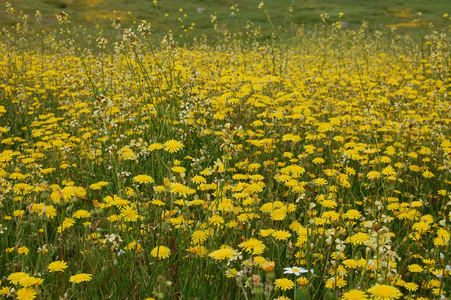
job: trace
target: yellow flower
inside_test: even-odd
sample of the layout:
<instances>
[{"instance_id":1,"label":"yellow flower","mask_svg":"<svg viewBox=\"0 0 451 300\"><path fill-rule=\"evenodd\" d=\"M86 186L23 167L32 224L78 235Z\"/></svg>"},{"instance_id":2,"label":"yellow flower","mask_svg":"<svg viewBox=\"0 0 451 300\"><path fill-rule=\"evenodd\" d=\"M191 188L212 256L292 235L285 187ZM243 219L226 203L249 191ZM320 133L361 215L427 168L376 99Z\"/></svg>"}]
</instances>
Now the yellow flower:
<instances>
[{"instance_id":1,"label":"yellow flower","mask_svg":"<svg viewBox=\"0 0 451 300\"><path fill-rule=\"evenodd\" d=\"M79 273L79 274L74 275L69 278L69 281L75 283L85 282L93 280L92 279L92 274L83 273Z\"/></svg>"},{"instance_id":2,"label":"yellow flower","mask_svg":"<svg viewBox=\"0 0 451 300\"><path fill-rule=\"evenodd\" d=\"M362 216L362 215L359 211L355 209L352 209L348 211L344 214L345 219L346 218L352 220L360 219Z\"/></svg>"},{"instance_id":3,"label":"yellow flower","mask_svg":"<svg viewBox=\"0 0 451 300\"><path fill-rule=\"evenodd\" d=\"M371 180L377 179L381 177L380 176L381 174L377 171L371 171L367 174L367 178Z\"/></svg>"},{"instance_id":4,"label":"yellow flower","mask_svg":"<svg viewBox=\"0 0 451 300\"><path fill-rule=\"evenodd\" d=\"M228 278L232 278L236 276L237 272L238 271L234 268L232 269L227 269L225 272L225 276Z\"/></svg>"},{"instance_id":5,"label":"yellow flower","mask_svg":"<svg viewBox=\"0 0 451 300\"><path fill-rule=\"evenodd\" d=\"M150 151L159 150L164 148L164 145L160 143L154 143L150 145L147 149Z\"/></svg>"},{"instance_id":6,"label":"yellow flower","mask_svg":"<svg viewBox=\"0 0 451 300\"><path fill-rule=\"evenodd\" d=\"M62 271L68 267L66 262L62 261L55 261L51 263L46 267L49 269L49 272L53 272Z\"/></svg>"},{"instance_id":7,"label":"yellow flower","mask_svg":"<svg viewBox=\"0 0 451 300\"><path fill-rule=\"evenodd\" d=\"M199 176L199 175L194 177L190 180L194 183L198 184L205 183L203 184L207 183L207 181L203 176Z\"/></svg>"},{"instance_id":8,"label":"yellow flower","mask_svg":"<svg viewBox=\"0 0 451 300\"><path fill-rule=\"evenodd\" d=\"M30 300L35 299L37 295L36 291L33 288L27 287L23 288L22 288L17 291L17 295L16 299L19 300Z\"/></svg>"},{"instance_id":9,"label":"yellow flower","mask_svg":"<svg viewBox=\"0 0 451 300\"><path fill-rule=\"evenodd\" d=\"M62 225L58 227L57 231L60 233L66 229L71 227L75 224L75 220L72 218L65 218L63 221Z\"/></svg>"},{"instance_id":10,"label":"yellow flower","mask_svg":"<svg viewBox=\"0 0 451 300\"><path fill-rule=\"evenodd\" d=\"M180 142L176 141L172 139L172 140L167 141L164 145L164 150L168 152L173 153L178 151L180 150L185 146Z\"/></svg>"},{"instance_id":11,"label":"yellow flower","mask_svg":"<svg viewBox=\"0 0 451 300\"><path fill-rule=\"evenodd\" d=\"M237 255L237 251L229 247L224 247L224 248L214 251L209 254L210 257L216 260L222 260L229 259Z\"/></svg>"},{"instance_id":12,"label":"yellow flower","mask_svg":"<svg viewBox=\"0 0 451 300\"><path fill-rule=\"evenodd\" d=\"M0 295L8 295L10 291L11 287L6 286L1 288L0 289Z\"/></svg>"},{"instance_id":13,"label":"yellow flower","mask_svg":"<svg viewBox=\"0 0 451 300\"><path fill-rule=\"evenodd\" d=\"M307 285L308 283L308 279L304 277L300 277L296 280L299 284L299 285L303 287Z\"/></svg>"},{"instance_id":14,"label":"yellow flower","mask_svg":"<svg viewBox=\"0 0 451 300\"><path fill-rule=\"evenodd\" d=\"M141 184L150 183L154 183L154 179L150 176L142 174L140 175L138 175L133 178L133 181L138 183Z\"/></svg>"},{"instance_id":15,"label":"yellow flower","mask_svg":"<svg viewBox=\"0 0 451 300\"><path fill-rule=\"evenodd\" d=\"M180 183L171 183L170 186L170 192L178 195L182 197L185 197L194 193L196 191Z\"/></svg>"},{"instance_id":16,"label":"yellow flower","mask_svg":"<svg viewBox=\"0 0 451 300\"><path fill-rule=\"evenodd\" d=\"M366 293L360 290L354 289L343 294L342 298L340 299L347 300L366 300L368 299Z\"/></svg>"},{"instance_id":17,"label":"yellow flower","mask_svg":"<svg viewBox=\"0 0 451 300\"><path fill-rule=\"evenodd\" d=\"M24 246L19 248L18 247L17 252L21 254L28 255L29 253L29 249L26 247Z\"/></svg>"},{"instance_id":18,"label":"yellow flower","mask_svg":"<svg viewBox=\"0 0 451 300\"><path fill-rule=\"evenodd\" d=\"M295 285L295 283L294 282L290 280L285 278L280 278L282 279L276 279L275 282L275 287L281 289L282 291L289 290L293 289Z\"/></svg>"},{"instance_id":19,"label":"yellow flower","mask_svg":"<svg viewBox=\"0 0 451 300\"><path fill-rule=\"evenodd\" d=\"M208 236L209 235L205 232L201 230L197 230L193 232L191 236L191 241L195 244L200 244L206 241Z\"/></svg>"},{"instance_id":20,"label":"yellow flower","mask_svg":"<svg viewBox=\"0 0 451 300\"><path fill-rule=\"evenodd\" d=\"M408 266L408 270L413 273L418 273L423 271L423 269L420 265L416 264L412 264Z\"/></svg>"},{"instance_id":21,"label":"yellow flower","mask_svg":"<svg viewBox=\"0 0 451 300\"><path fill-rule=\"evenodd\" d=\"M432 178L436 176L432 173L433 172L428 171L426 171L422 173L422 176L425 178Z\"/></svg>"},{"instance_id":22,"label":"yellow flower","mask_svg":"<svg viewBox=\"0 0 451 300\"><path fill-rule=\"evenodd\" d=\"M413 292L418 290L418 286L419 288L418 284L411 282L407 283L405 283L404 286L406 289L412 292L413 290Z\"/></svg>"},{"instance_id":23,"label":"yellow flower","mask_svg":"<svg viewBox=\"0 0 451 300\"><path fill-rule=\"evenodd\" d=\"M325 286L329 289L340 288L340 289L347 285L347 281L343 278L345 277L338 277L338 279L337 279L334 277L328 279Z\"/></svg>"},{"instance_id":24,"label":"yellow flower","mask_svg":"<svg viewBox=\"0 0 451 300\"><path fill-rule=\"evenodd\" d=\"M402 293L395 287L387 285L383 285L377 284L376 285L369 289L368 290L369 293L377 300L387 300L398 299L402 297Z\"/></svg>"},{"instance_id":25,"label":"yellow flower","mask_svg":"<svg viewBox=\"0 0 451 300\"><path fill-rule=\"evenodd\" d=\"M30 276L26 273L22 272L16 272L11 274L10 274L7 279L13 284L18 284L21 279L25 277L29 277Z\"/></svg>"},{"instance_id":26,"label":"yellow flower","mask_svg":"<svg viewBox=\"0 0 451 300\"><path fill-rule=\"evenodd\" d=\"M79 219L83 218L87 218L91 217L91 213L86 210L77 210L73 215L74 218Z\"/></svg>"},{"instance_id":27,"label":"yellow flower","mask_svg":"<svg viewBox=\"0 0 451 300\"><path fill-rule=\"evenodd\" d=\"M280 240L286 240L291 237L291 235L288 231L282 230L278 230L274 232L273 231L272 235L275 239Z\"/></svg>"},{"instance_id":28,"label":"yellow flower","mask_svg":"<svg viewBox=\"0 0 451 300\"><path fill-rule=\"evenodd\" d=\"M168 247L162 246L157 246L151 251L151 255L156 258L161 259L165 259L169 257L171 253L171 251Z\"/></svg>"},{"instance_id":29,"label":"yellow flower","mask_svg":"<svg viewBox=\"0 0 451 300\"><path fill-rule=\"evenodd\" d=\"M137 220L139 216L138 213L138 211L134 208L130 206L125 206L125 207L121 209L121 215L125 221L131 221L133 222Z\"/></svg>"},{"instance_id":30,"label":"yellow flower","mask_svg":"<svg viewBox=\"0 0 451 300\"><path fill-rule=\"evenodd\" d=\"M217 215L214 215L208 219L208 222L210 225L219 226L225 222L223 218L221 216Z\"/></svg>"},{"instance_id":31,"label":"yellow flower","mask_svg":"<svg viewBox=\"0 0 451 300\"><path fill-rule=\"evenodd\" d=\"M38 278L31 276L26 276L24 277L23 277L19 280L19 284L23 287L28 287L34 285L39 284L44 281L43 280L43 279Z\"/></svg>"},{"instance_id":32,"label":"yellow flower","mask_svg":"<svg viewBox=\"0 0 451 300\"><path fill-rule=\"evenodd\" d=\"M254 238L252 238L239 244L239 247L244 249L245 251L254 255L259 255L264 252L265 246L262 241L260 241Z\"/></svg>"},{"instance_id":33,"label":"yellow flower","mask_svg":"<svg viewBox=\"0 0 451 300\"><path fill-rule=\"evenodd\" d=\"M359 232L351 236L346 239L347 242L350 242L355 245L357 244L358 245L362 244L366 241L367 241L369 237L368 234L367 234L363 232Z\"/></svg>"}]
</instances>

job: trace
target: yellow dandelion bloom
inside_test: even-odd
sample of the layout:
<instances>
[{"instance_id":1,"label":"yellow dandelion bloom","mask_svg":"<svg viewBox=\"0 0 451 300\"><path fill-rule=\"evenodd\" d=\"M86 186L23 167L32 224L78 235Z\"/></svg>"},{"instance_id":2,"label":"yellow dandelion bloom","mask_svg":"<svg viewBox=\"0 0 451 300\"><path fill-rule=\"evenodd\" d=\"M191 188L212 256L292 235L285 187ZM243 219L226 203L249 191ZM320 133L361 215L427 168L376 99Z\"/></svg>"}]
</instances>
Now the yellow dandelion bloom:
<instances>
[{"instance_id":1,"label":"yellow dandelion bloom","mask_svg":"<svg viewBox=\"0 0 451 300\"><path fill-rule=\"evenodd\" d=\"M263 253L265 248L265 246L262 241L259 240L254 238L252 238L239 244L239 247L244 249L246 252L251 253L254 255L259 255Z\"/></svg>"},{"instance_id":2,"label":"yellow dandelion bloom","mask_svg":"<svg viewBox=\"0 0 451 300\"><path fill-rule=\"evenodd\" d=\"M191 236L191 241L195 244L200 244L206 241L208 236L209 235L205 232L201 230L197 230L193 232Z\"/></svg>"},{"instance_id":3,"label":"yellow dandelion bloom","mask_svg":"<svg viewBox=\"0 0 451 300\"><path fill-rule=\"evenodd\" d=\"M69 281L73 283L87 282L92 280L92 274L83 273L79 273L79 274L74 275L69 278Z\"/></svg>"},{"instance_id":4,"label":"yellow dandelion bloom","mask_svg":"<svg viewBox=\"0 0 451 300\"><path fill-rule=\"evenodd\" d=\"M184 147L183 143L179 142L175 140L172 139L168 141L164 144L164 150L171 153L174 153L180 150Z\"/></svg>"},{"instance_id":5,"label":"yellow dandelion bloom","mask_svg":"<svg viewBox=\"0 0 451 300\"><path fill-rule=\"evenodd\" d=\"M369 237L368 234L367 234L363 232L359 232L351 236L346 239L347 242L350 242L355 245L360 245L367 241Z\"/></svg>"},{"instance_id":6,"label":"yellow dandelion bloom","mask_svg":"<svg viewBox=\"0 0 451 300\"><path fill-rule=\"evenodd\" d=\"M73 215L74 218L79 219L83 218L87 218L91 217L91 213L86 210L77 210Z\"/></svg>"},{"instance_id":7,"label":"yellow dandelion bloom","mask_svg":"<svg viewBox=\"0 0 451 300\"><path fill-rule=\"evenodd\" d=\"M327 279L327 281L325 287L329 289L340 288L340 289L347 285L347 281L343 278L345 277L338 277L338 279L337 279L334 277Z\"/></svg>"},{"instance_id":8,"label":"yellow dandelion bloom","mask_svg":"<svg viewBox=\"0 0 451 300\"><path fill-rule=\"evenodd\" d=\"M412 292L417 291L419 286L418 284L411 282L407 282L409 283L405 283L404 286L406 289Z\"/></svg>"},{"instance_id":9,"label":"yellow dandelion bloom","mask_svg":"<svg viewBox=\"0 0 451 300\"><path fill-rule=\"evenodd\" d=\"M17 291L17 295L16 299L19 300L32 300L36 298L37 294L36 290L32 288L28 287L24 287L26 288L22 288Z\"/></svg>"},{"instance_id":10,"label":"yellow dandelion bloom","mask_svg":"<svg viewBox=\"0 0 451 300\"><path fill-rule=\"evenodd\" d=\"M121 209L121 216L125 221L129 221L133 222L137 220L139 216L138 213L138 211L134 208L130 206L126 206Z\"/></svg>"},{"instance_id":11,"label":"yellow dandelion bloom","mask_svg":"<svg viewBox=\"0 0 451 300\"><path fill-rule=\"evenodd\" d=\"M228 278L232 278L236 276L237 274L237 270L234 268L230 269L227 269L225 272L225 276Z\"/></svg>"},{"instance_id":12,"label":"yellow dandelion bloom","mask_svg":"<svg viewBox=\"0 0 451 300\"><path fill-rule=\"evenodd\" d=\"M271 234L275 239L284 241L291 237L291 235L288 231L282 230L278 230L276 231L275 231Z\"/></svg>"},{"instance_id":13,"label":"yellow dandelion bloom","mask_svg":"<svg viewBox=\"0 0 451 300\"><path fill-rule=\"evenodd\" d=\"M171 183L170 185L170 189L171 193L177 194L178 196L185 197L194 193L196 191L180 183Z\"/></svg>"},{"instance_id":14,"label":"yellow dandelion bloom","mask_svg":"<svg viewBox=\"0 0 451 300\"><path fill-rule=\"evenodd\" d=\"M282 290L282 291L289 290L293 289L295 285L295 284L293 281L286 278L282 278L280 279L276 279L275 282L275 287Z\"/></svg>"},{"instance_id":15,"label":"yellow dandelion bloom","mask_svg":"<svg viewBox=\"0 0 451 300\"><path fill-rule=\"evenodd\" d=\"M16 272L11 274L10 274L7 279L13 284L18 284L21 279L25 277L29 277L30 276L26 273L22 272Z\"/></svg>"},{"instance_id":16,"label":"yellow dandelion bloom","mask_svg":"<svg viewBox=\"0 0 451 300\"><path fill-rule=\"evenodd\" d=\"M31 276L25 276L19 280L19 285L23 286L21 287L26 287L33 286L39 284L43 282L43 279L38 278Z\"/></svg>"},{"instance_id":17,"label":"yellow dandelion bloom","mask_svg":"<svg viewBox=\"0 0 451 300\"><path fill-rule=\"evenodd\" d=\"M66 262L62 261L55 261L51 263L46 267L49 269L49 272L54 272L63 271L68 267Z\"/></svg>"},{"instance_id":18,"label":"yellow dandelion bloom","mask_svg":"<svg viewBox=\"0 0 451 300\"><path fill-rule=\"evenodd\" d=\"M168 247L162 246L158 246L154 248L153 248L151 252L151 255L156 258L161 259L165 259L169 257L171 253L171 251Z\"/></svg>"},{"instance_id":19,"label":"yellow dandelion bloom","mask_svg":"<svg viewBox=\"0 0 451 300\"><path fill-rule=\"evenodd\" d=\"M348 211L344 214L345 219L346 218L352 220L360 219L362 216L362 215L359 211L355 209L352 209Z\"/></svg>"},{"instance_id":20,"label":"yellow dandelion bloom","mask_svg":"<svg viewBox=\"0 0 451 300\"><path fill-rule=\"evenodd\" d=\"M373 296L375 300L389 300L398 299L402 297L402 293L395 287L387 285L381 284L383 285L377 284L376 285L369 289L368 288L368 292Z\"/></svg>"},{"instance_id":21,"label":"yellow dandelion bloom","mask_svg":"<svg viewBox=\"0 0 451 300\"><path fill-rule=\"evenodd\" d=\"M428 171L423 172L422 175L424 178L432 178L436 176L431 172L427 170Z\"/></svg>"},{"instance_id":22,"label":"yellow dandelion bloom","mask_svg":"<svg viewBox=\"0 0 451 300\"><path fill-rule=\"evenodd\" d=\"M349 291L344 293L341 299L344 300L367 300L368 298L365 292L355 289L353 289Z\"/></svg>"},{"instance_id":23,"label":"yellow dandelion bloom","mask_svg":"<svg viewBox=\"0 0 451 300\"><path fill-rule=\"evenodd\" d=\"M214 215L208 219L208 223L211 225L215 226L219 226L225 222L223 218L221 216L217 215Z\"/></svg>"},{"instance_id":24,"label":"yellow dandelion bloom","mask_svg":"<svg viewBox=\"0 0 451 300\"><path fill-rule=\"evenodd\" d=\"M423 269L420 265L416 264L412 264L408 266L408 270L413 273L418 273L423 271Z\"/></svg>"},{"instance_id":25,"label":"yellow dandelion bloom","mask_svg":"<svg viewBox=\"0 0 451 300\"><path fill-rule=\"evenodd\" d=\"M203 184L201 183L206 184L207 182L207 180L202 176L199 175L194 177L190 180L194 183L197 184Z\"/></svg>"},{"instance_id":26,"label":"yellow dandelion bloom","mask_svg":"<svg viewBox=\"0 0 451 300\"><path fill-rule=\"evenodd\" d=\"M210 257L216 260L222 260L229 259L237 255L238 254L237 251L232 248L228 247L225 247L218 250L214 251L209 254Z\"/></svg>"},{"instance_id":27,"label":"yellow dandelion bloom","mask_svg":"<svg viewBox=\"0 0 451 300\"><path fill-rule=\"evenodd\" d=\"M21 254L28 255L29 253L29 249L26 247L24 246L19 248L18 247L17 252Z\"/></svg>"},{"instance_id":28,"label":"yellow dandelion bloom","mask_svg":"<svg viewBox=\"0 0 451 300\"><path fill-rule=\"evenodd\" d=\"M150 183L154 183L154 179L150 176L142 174L140 175L136 175L138 176L133 177L133 181L140 184Z\"/></svg>"},{"instance_id":29,"label":"yellow dandelion bloom","mask_svg":"<svg viewBox=\"0 0 451 300\"><path fill-rule=\"evenodd\" d=\"M163 149L164 147L164 145L160 143L154 143L150 145L147 149L147 150L151 151Z\"/></svg>"}]
</instances>

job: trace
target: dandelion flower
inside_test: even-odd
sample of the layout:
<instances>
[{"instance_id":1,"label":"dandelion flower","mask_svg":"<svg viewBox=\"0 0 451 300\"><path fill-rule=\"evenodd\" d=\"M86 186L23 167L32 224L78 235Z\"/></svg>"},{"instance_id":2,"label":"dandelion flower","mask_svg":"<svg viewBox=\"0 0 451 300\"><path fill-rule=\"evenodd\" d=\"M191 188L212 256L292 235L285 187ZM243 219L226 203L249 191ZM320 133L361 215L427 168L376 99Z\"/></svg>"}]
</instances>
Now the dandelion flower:
<instances>
[{"instance_id":1,"label":"dandelion flower","mask_svg":"<svg viewBox=\"0 0 451 300\"><path fill-rule=\"evenodd\" d=\"M77 210L73 215L74 218L79 219L83 218L87 218L91 217L91 213L86 210Z\"/></svg>"},{"instance_id":2,"label":"dandelion flower","mask_svg":"<svg viewBox=\"0 0 451 300\"><path fill-rule=\"evenodd\" d=\"M233 269L227 269L225 272L225 276L228 278L232 278L236 276L237 275L237 271L234 267Z\"/></svg>"},{"instance_id":3,"label":"dandelion flower","mask_svg":"<svg viewBox=\"0 0 451 300\"><path fill-rule=\"evenodd\" d=\"M66 262L62 261L55 261L51 263L46 267L49 269L49 272L55 272L62 271L68 267Z\"/></svg>"},{"instance_id":4,"label":"dandelion flower","mask_svg":"<svg viewBox=\"0 0 451 300\"><path fill-rule=\"evenodd\" d=\"M168 152L173 153L178 151L182 149L184 146L182 143L172 139L172 140L167 141L164 145L164 150Z\"/></svg>"},{"instance_id":5,"label":"dandelion flower","mask_svg":"<svg viewBox=\"0 0 451 300\"><path fill-rule=\"evenodd\" d=\"M147 149L150 151L159 150L164 148L164 145L160 143L154 143L150 145Z\"/></svg>"},{"instance_id":6,"label":"dandelion flower","mask_svg":"<svg viewBox=\"0 0 451 300\"><path fill-rule=\"evenodd\" d=\"M426 171L422 173L422 176L425 178L432 178L436 176L431 172L427 170Z\"/></svg>"},{"instance_id":7,"label":"dandelion flower","mask_svg":"<svg viewBox=\"0 0 451 300\"><path fill-rule=\"evenodd\" d=\"M201 230L197 230L193 232L191 236L191 241L195 244L200 244L206 241L208 236L209 235L205 232Z\"/></svg>"},{"instance_id":8,"label":"dandelion flower","mask_svg":"<svg viewBox=\"0 0 451 300\"><path fill-rule=\"evenodd\" d=\"M18 247L17 252L21 254L28 255L29 251L30 250L26 247L24 246L19 248Z\"/></svg>"},{"instance_id":9,"label":"dandelion flower","mask_svg":"<svg viewBox=\"0 0 451 300\"><path fill-rule=\"evenodd\" d=\"M387 285L383 285L377 284L376 285L369 289L368 290L369 293L377 300L387 300L398 299L402 297L402 293L395 287Z\"/></svg>"},{"instance_id":10,"label":"dandelion flower","mask_svg":"<svg viewBox=\"0 0 451 300\"><path fill-rule=\"evenodd\" d=\"M301 287L302 285L302 287L307 285L308 283L308 279L305 277L299 277L296 281L298 282Z\"/></svg>"},{"instance_id":11,"label":"dandelion flower","mask_svg":"<svg viewBox=\"0 0 451 300\"><path fill-rule=\"evenodd\" d=\"M260 241L254 238L252 238L239 244L239 247L244 249L246 252L251 253L255 255L258 255L264 252L265 246L262 241Z\"/></svg>"},{"instance_id":12,"label":"dandelion flower","mask_svg":"<svg viewBox=\"0 0 451 300\"><path fill-rule=\"evenodd\" d=\"M282 291L289 290L293 289L295 285L293 281L290 280L285 278L280 278L282 279L276 279L275 282L275 287L281 289Z\"/></svg>"},{"instance_id":13,"label":"dandelion flower","mask_svg":"<svg viewBox=\"0 0 451 300\"><path fill-rule=\"evenodd\" d=\"M154 179L150 176L142 174L140 175L136 175L138 176L133 177L133 181L140 184L150 183L154 183Z\"/></svg>"},{"instance_id":14,"label":"dandelion flower","mask_svg":"<svg viewBox=\"0 0 451 300\"><path fill-rule=\"evenodd\" d=\"M194 193L196 191L180 183L171 183L170 186L170 192L178 195L182 197L185 197Z\"/></svg>"},{"instance_id":15,"label":"dandelion flower","mask_svg":"<svg viewBox=\"0 0 451 300\"><path fill-rule=\"evenodd\" d=\"M162 246L157 246L151 251L151 255L156 258L161 259L165 259L169 257L171 253L171 251L168 247Z\"/></svg>"},{"instance_id":16,"label":"dandelion flower","mask_svg":"<svg viewBox=\"0 0 451 300\"><path fill-rule=\"evenodd\" d=\"M345 300L366 300L368 299L366 293L360 290L354 289L343 294L342 298L340 299Z\"/></svg>"},{"instance_id":17,"label":"dandelion flower","mask_svg":"<svg viewBox=\"0 0 451 300\"><path fill-rule=\"evenodd\" d=\"M211 252L209 255L210 257L216 260L223 260L232 258L232 257L237 255L237 251L232 248L228 247L227 247Z\"/></svg>"},{"instance_id":18,"label":"dandelion flower","mask_svg":"<svg viewBox=\"0 0 451 300\"><path fill-rule=\"evenodd\" d=\"M408 266L408 270L413 273L418 273L423 271L423 269L420 265L416 264L412 264Z\"/></svg>"},{"instance_id":19,"label":"dandelion flower","mask_svg":"<svg viewBox=\"0 0 451 300\"><path fill-rule=\"evenodd\" d=\"M122 209L121 210L121 215L125 221L131 221L133 222L137 220L139 216L138 213L138 211L134 208L130 206L126 206Z\"/></svg>"},{"instance_id":20,"label":"dandelion flower","mask_svg":"<svg viewBox=\"0 0 451 300\"><path fill-rule=\"evenodd\" d=\"M36 298L37 294L35 290L35 289L28 287L24 287L26 288L22 288L17 291L17 298L15 299L22 300L31 300Z\"/></svg>"},{"instance_id":21,"label":"dandelion flower","mask_svg":"<svg viewBox=\"0 0 451 300\"><path fill-rule=\"evenodd\" d=\"M22 279L24 277L28 277L29 275L27 273L21 272L17 272L10 274L7 279L13 284L18 284L21 278Z\"/></svg>"},{"instance_id":22,"label":"dandelion flower","mask_svg":"<svg viewBox=\"0 0 451 300\"><path fill-rule=\"evenodd\" d=\"M215 226L219 226L225 222L223 218L221 216L217 215L214 215L208 219L208 223L211 225Z\"/></svg>"},{"instance_id":23,"label":"dandelion flower","mask_svg":"<svg viewBox=\"0 0 451 300\"><path fill-rule=\"evenodd\" d=\"M418 284L411 282L407 283L405 283L404 286L406 289L412 292L413 292L417 291L419 286L418 285Z\"/></svg>"},{"instance_id":24,"label":"dandelion flower","mask_svg":"<svg viewBox=\"0 0 451 300\"><path fill-rule=\"evenodd\" d=\"M70 277L69 281L73 283L87 282L92 280L92 274L83 273L79 273L79 274L74 275Z\"/></svg>"},{"instance_id":25,"label":"dandelion flower","mask_svg":"<svg viewBox=\"0 0 451 300\"><path fill-rule=\"evenodd\" d=\"M288 231L282 230L278 230L274 232L273 231L272 235L275 239L280 240L286 240L291 237L291 235Z\"/></svg>"},{"instance_id":26,"label":"dandelion flower","mask_svg":"<svg viewBox=\"0 0 451 300\"><path fill-rule=\"evenodd\" d=\"M31 276L25 276L19 280L19 284L23 287L27 287L32 286L38 284L39 284L43 281L42 279Z\"/></svg>"},{"instance_id":27,"label":"dandelion flower","mask_svg":"<svg viewBox=\"0 0 451 300\"><path fill-rule=\"evenodd\" d=\"M190 180L194 183L197 184L207 183L207 180L202 176L199 175L194 177Z\"/></svg>"},{"instance_id":28,"label":"dandelion flower","mask_svg":"<svg viewBox=\"0 0 451 300\"><path fill-rule=\"evenodd\" d=\"M342 277L338 277L338 279L334 279L336 278L334 277L328 279L325 286L329 289L333 289L337 287L337 288L341 288L347 285L347 281Z\"/></svg>"},{"instance_id":29,"label":"dandelion flower","mask_svg":"<svg viewBox=\"0 0 451 300\"><path fill-rule=\"evenodd\" d=\"M284 274L296 274L294 275L298 276L302 273L306 273L309 271L305 269L300 267L291 267L293 268L288 267L286 268L284 268Z\"/></svg>"}]
</instances>

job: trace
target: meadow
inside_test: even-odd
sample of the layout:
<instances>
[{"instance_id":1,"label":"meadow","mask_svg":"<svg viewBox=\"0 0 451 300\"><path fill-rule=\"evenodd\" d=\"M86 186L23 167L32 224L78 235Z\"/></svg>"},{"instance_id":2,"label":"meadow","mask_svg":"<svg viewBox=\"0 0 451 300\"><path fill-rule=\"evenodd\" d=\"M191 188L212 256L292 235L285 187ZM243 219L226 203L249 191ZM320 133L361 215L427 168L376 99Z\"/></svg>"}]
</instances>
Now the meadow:
<instances>
[{"instance_id":1,"label":"meadow","mask_svg":"<svg viewBox=\"0 0 451 300\"><path fill-rule=\"evenodd\" d=\"M0 40L0 299L298 299L390 300L397 299L449 299L451 292L450 222L451 214L451 103L447 93L451 90L450 69L451 19L444 10L436 24L425 22L421 13L415 14L406 33L393 26L376 27L364 20L354 28L345 27L346 11L330 15L322 11L317 17L317 24L308 29L301 25L277 26L261 1L253 9L266 16L269 39L254 22L246 22L241 30L229 31L214 14L208 15L214 42L206 35L193 37L189 45L182 46L171 32L155 38L151 21L138 21L128 27L112 16L110 33L102 35L103 28L87 29L71 20L71 16L60 11L53 28L43 30L41 12L28 16L6 3L10 25L4 26ZM230 9L239 14L239 5Z\"/></svg>"}]
</instances>

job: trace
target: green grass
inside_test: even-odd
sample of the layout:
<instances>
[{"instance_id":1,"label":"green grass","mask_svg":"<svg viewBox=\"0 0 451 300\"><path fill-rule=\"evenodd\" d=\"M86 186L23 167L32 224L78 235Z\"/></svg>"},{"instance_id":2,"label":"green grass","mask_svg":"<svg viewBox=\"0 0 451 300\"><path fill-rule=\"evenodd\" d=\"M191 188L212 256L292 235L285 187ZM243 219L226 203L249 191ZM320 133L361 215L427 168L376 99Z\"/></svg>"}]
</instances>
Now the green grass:
<instances>
[{"instance_id":1,"label":"green grass","mask_svg":"<svg viewBox=\"0 0 451 300\"><path fill-rule=\"evenodd\" d=\"M436 27L445 26L444 13L451 13L451 2L446 0L436 0L428 1L427 7L422 0L404 1L384 1L354 0L334 1L318 0L284 1L264 1L265 5L261 10L257 8L260 0L239 1L235 2L239 9L235 14L234 18L229 17L232 11L233 0L221 1L203 0L185 1L178 0L158 1L157 8L151 0L86 1L64 0L25 0L12 2L17 12L22 11L32 17L38 8L43 15L42 24L44 28L54 28L57 22L55 15L62 11L68 13L73 24L88 28L88 33L96 35L100 32L107 36L114 35L111 27L112 19L120 18L124 28L144 19L151 23L154 36L157 41L171 30L175 32L174 36L184 42L190 41L195 36L207 35L210 39L214 39L216 35L210 17L212 13L216 13L218 23L221 30L228 30L232 32L245 31L247 21L252 21L256 27L261 27L261 39L269 38L273 29L265 13L266 9L275 28L284 29L290 34L289 28L303 24L308 29L321 22L320 15L325 12L330 16L329 22L339 21L338 15L341 11L346 15L340 20L349 24L349 29L358 29L364 19L369 22L369 28L375 30L390 24L404 24L409 23L416 18L416 12L422 12L423 25L433 21ZM0 13L0 26L12 26L15 22L8 19L4 9ZM400 25L400 32L416 32L416 28L410 28ZM204 8L206 13L197 13L196 8ZM195 29L183 31L193 23ZM288 9L292 3L292 10L291 14ZM179 22L177 18L183 18L183 23ZM0 1L4 5L6 1ZM178 11L183 8L183 12ZM32 25L34 21L30 20Z\"/></svg>"}]
</instances>

